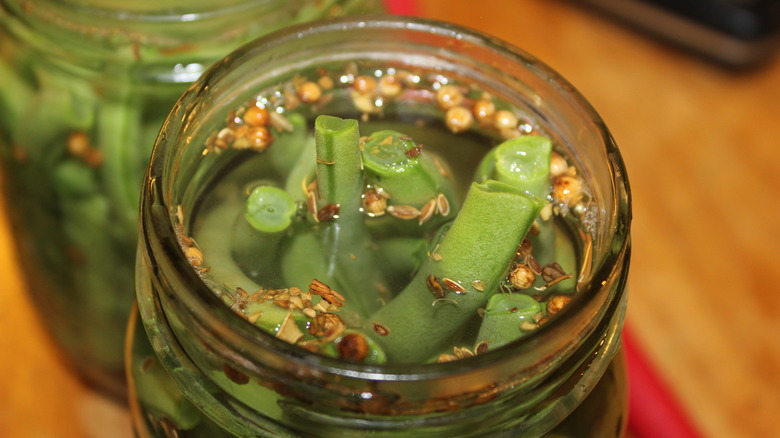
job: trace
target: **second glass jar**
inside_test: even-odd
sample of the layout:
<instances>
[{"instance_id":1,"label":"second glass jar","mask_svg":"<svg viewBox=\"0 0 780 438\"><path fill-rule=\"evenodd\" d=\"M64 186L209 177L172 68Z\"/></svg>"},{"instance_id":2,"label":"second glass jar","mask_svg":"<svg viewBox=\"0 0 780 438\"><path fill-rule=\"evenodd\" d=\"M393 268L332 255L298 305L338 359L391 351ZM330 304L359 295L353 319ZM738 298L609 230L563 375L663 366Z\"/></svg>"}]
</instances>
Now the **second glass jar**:
<instances>
[{"instance_id":1,"label":"second glass jar","mask_svg":"<svg viewBox=\"0 0 780 438\"><path fill-rule=\"evenodd\" d=\"M47 329L81 375L101 389L120 396L125 392L122 349L126 319L133 300L138 199L141 181L155 138L169 110L184 90L212 63L247 41L282 27L314 19L349 13L378 11L380 2L372 0L295 0L167 1L163 7L158 1L43 1L1 0L0 11L0 154L10 221L29 289Z\"/></svg>"}]
</instances>

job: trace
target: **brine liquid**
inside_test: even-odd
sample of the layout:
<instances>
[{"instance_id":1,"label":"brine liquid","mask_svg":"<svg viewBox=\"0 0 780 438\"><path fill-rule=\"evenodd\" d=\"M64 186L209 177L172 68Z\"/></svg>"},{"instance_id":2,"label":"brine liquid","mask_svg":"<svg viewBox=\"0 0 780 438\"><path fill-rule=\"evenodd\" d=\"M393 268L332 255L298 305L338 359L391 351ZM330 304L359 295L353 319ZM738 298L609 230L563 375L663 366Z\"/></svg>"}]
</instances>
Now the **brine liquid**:
<instances>
[{"instance_id":1,"label":"brine liquid","mask_svg":"<svg viewBox=\"0 0 780 438\"><path fill-rule=\"evenodd\" d=\"M285 187L287 175L279 174L266 153L243 153L235 156L231 163L222 167L222 172L214 177L209 189L192 209L193 238L203 252L208 271L205 277L216 293L221 295L227 304L233 305L242 298L236 295L238 290L251 294L259 290L295 287L306 290L307 286L317 275L316 269L295 278L285 278L285 268L275 263L285 262L284 247L267 247L270 243L247 224L244 214L246 199L250 190L260 184ZM414 123L386 120L360 123L361 135L368 135L375 131L390 129L406 134L424 147L424 152L434 154L448 164L457 188L457 203L462 201L480 162L490 148L498 144L501 140L475 134L454 134L439 121L419 119ZM553 219L557 224L545 229L545 233L555 232L555 237L532 237L541 264L556 262L562 265L564 272L574 272L576 247L570 223ZM386 282L378 299L389 300L405 287L415 272L413 267L397 268L393 260L383 260L383 265L390 265L391 275L384 275ZM454 347L473 346L481 317L475 314L472 322L464 328L453 327L452 345L444 350L451 351ZM378 243L396 237L376 226L371 237ZM368 323L351 313L352 318L347 320L348 325L365 328ZM544 301L550 294L549 290L543 293L532 288L524 292ZM573 292L573 279L556 286L557 291L568 289L567 293ZM305 227L293 227L288 233L305 232ZM419 254L405 253L407 259L419 258ZM379 219L366 216L367 223ZM535 284L543 286L544 282L540 277ZM305 206L301 203L301 214L305 214ZM555 248L542 248L541 245L553 245ZM281 251L269 256L269 251ZM348 315L350 307L348 303L345 307ZM315 147L312 140L307 147ZM427 239L432 240L435 236L430 234ZM504 285L508 292L512 286ZM337 289L339 285L329 285ZM305 257L314 255L301 254Z\"/></svg>"}]
</instances>

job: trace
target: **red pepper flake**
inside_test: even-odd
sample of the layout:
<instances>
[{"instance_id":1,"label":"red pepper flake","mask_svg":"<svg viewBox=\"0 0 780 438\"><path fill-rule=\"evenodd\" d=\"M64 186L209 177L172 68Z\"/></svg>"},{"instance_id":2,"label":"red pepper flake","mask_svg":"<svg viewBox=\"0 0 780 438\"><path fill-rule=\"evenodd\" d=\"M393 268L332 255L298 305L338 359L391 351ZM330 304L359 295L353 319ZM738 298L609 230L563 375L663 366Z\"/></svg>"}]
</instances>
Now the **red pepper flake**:
<instances>
[{"instance_id":1,"label":"red pepper flake","mask_svg":"<svg viewBox=\"0 0 780 438\"><path fill-rule=\"evenodd\" d=\"M440 280L433 274L429 274L426 279L427 286L437 299L445 298L445 293L444 288Z\"/></svg>"},{"instance_id":2,"label":"red pepper flake","mask_svg":"<svg viewBox=\"0 0 780 438\"><path fill-rule=\"evenodd\" d=\"M380 336L385 336L389 335L390 331L387 327L379 323L375 322L373 324L373 328L375 332L376 333Z\"/></svg>"},{"instance_id":3,"label":"red pepper flake","mask_svg":"<svg viewBox=\"0 0 780 438\"><path fill-rule=\"evenodd\" d=\"M320 209L317 213L317 218L318 222L324 222L332 220L338 217L339 211L339 204L327 204Z\"/></svg>"},{"instance_id":4,"label":"red pepper flake","mask_svg":"<svg viewBox=\"0 0 780 438\"><path fill-rule=\"evenodd\" d=\"M406 150L405 153L410 159L413 159L419 156L422 152L422 146L417 145L419 146L416 146Z\"/></svg>"}]
</instances>

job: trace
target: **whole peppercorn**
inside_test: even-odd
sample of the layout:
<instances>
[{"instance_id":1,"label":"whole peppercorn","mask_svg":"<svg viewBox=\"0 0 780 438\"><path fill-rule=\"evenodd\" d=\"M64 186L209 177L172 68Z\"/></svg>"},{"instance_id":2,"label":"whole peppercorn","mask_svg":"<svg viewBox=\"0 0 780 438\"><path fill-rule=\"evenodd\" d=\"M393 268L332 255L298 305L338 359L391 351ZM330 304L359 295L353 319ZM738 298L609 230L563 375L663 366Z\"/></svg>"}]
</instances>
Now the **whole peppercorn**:
<instances>
[{"instance_id":1,"label":"whole peppercorn","mask_svg":"<svg viewBox=\"0 0 780 438\"><path fill-rule=\"evenodd\" d=\"M548 300L546 307L548 315L554 315L562 310L571 301L571 297L566 295L555 295Z\"/></svg>"},{"instance_id":2,"label":"whole peppercorn","mask_svg":"<svg viewBox=\"0 0 780 438\"><path fill-rule=\"evenodd\" d=\"M319 85L315 82L307 81L300 85L297 91L298 97L302 102L307 103L316 103L320 99L322 95L322 91Z\"/></svg>"},{"instance_id":3,"label":"whole peppercorn","mask_svg":"<svg viewBox=\"0 0 780 438\"><path fill-rule=\"evenodd\" d=\"M394 75L385 75L380 78L379 82L379 86L380 94L384 97L396 97L401 93L402 89L402 84L398 77Z\"/></svg>"},{"instance_id":4,"label":"whole peppercorn","mask_svg":"<svg viewBox=\"0 0 780 438\"><path fill-rule=\"evenodd\" d=\"M493 102L487 99L480 99L475 102L472 111L474 115L479 122L484 122L488 120L493 117L496 111L495 106Z\"/></svg>"},{"instance_id":5,"label":"whole peppercorn","mask_svg":"<svg viewBox=\"0 0 780 438\"><path fill-rule=\"evenodd\" d=\"M582 182L579 178L567 175L565 175L554 178L553 183L552 196L555 201L565 204L573 205L580 201L582 197L582 192L583 186Z\"/></svg>"},{"instance_id":6,"label":"whole peppercorn","mask_svg":"<svg viewBox=\"0 0 780 438\"><path fill-rule=\"evenodd\" d=\"M365 338L359 334L355 333L350 333L341 338L341 339L338 343L338 349L340 358L348 361L359 362L364 360L368 356L369 346Z\"/></svg>"},{"instance_id":7,"label":"whole peppercorn","mask_svg":"<svg viewBox=\"0 0 780 438\"><path fill-rule=\"evenodd\" d=\"M271 135L268 129L262 126L249 129L244 136L247 140L251 148L262 151L268 147L272 141Z\"/></svg>"},{"instance_id":8,"label":"whole peppercorn","mask_svg":"<svg viewBox=\"0 0 780 438\"><path fill-rule=\"evenodd\" d=\"M359 92L365 94L373 93L377 87L377 82L375 78L370 76L365 75L361 75L356 77L352 87Z\"/></svg>"},{"instance_id":9,"label":"whole peppercorn","mask_svg":"<svg viewBox=\"0 0 780 438\"><path fill-rule=\"evenodd\" d=\"M507 110L499 110L495 115L495 127L500 130L512 129L516 128L518 124L518 119L516 115L511 112Z\"/></svg>"},{"instance_id":10,"label":"whole peppercorn","mask_svg":"<svg viewBox=\"0 0 780 438\"><path fill-rule=\"evenodd\" d=\"M445 119L447 126L453 133L457 133L468 130L473 125L473 117L470 111L463 107L458 106L449 109L446 114Z\"/></svg>"},{"instance_id":11,"label":"whole peppercorn","mask_svg":"<svg viewBox=\"0 0 780 438\"><path fill-rule=\"evenodd\" d=\"M436 93L436 98L437 102L441 108L446 109L453 108L460 105L464 98L463 94L457 87L450 85L445 85L438 89Z\"/></svg>"},{"instance_id":12,"label":"whole peppercorn","mask_svg":"<svg viewBox=\"0 0 780 438\"><path fill-rule=\"evenodd\" d=\"M362 206L364 212L370 216L379 216L384 215L387 208L387 196L380 190L374 188L370 188L363 193Z\"/></svg>"},{"instance_id":13,"label":"whole peppercorn","mask_svg":"<svg viewBox=\"0 0 780 438\"><path fill-rule=\"evenodd\" d=\"M513 287L523 290L532 287L536 279L536 275L530 267L526 264L517 264L510 273L509 280Z\"/></svg>"},{"instance_id":14,"label":"whole peppercorn","mask_svg":"<svg viewBox=\"0 0 780 438\"><path fill-rule=\"evenodd\" d=\"M550 176L555 177L562 176L568 172L568 164L565 158L561 155L555 152L551 153L550 168Z\"/></svg>"},{"instance_id":15,"label":"whole peppercorn","mask_svg":"<svg viewBox=\"0 0 780 438\"><path fill-rule=\"evenodd\" d=\"M269 113L267 109L256 106L250 106L245 112L243 116L243 121L247 124L251 126L258 127L264 126L268 123L269 119Z\"/></svg>"}]
</instances>

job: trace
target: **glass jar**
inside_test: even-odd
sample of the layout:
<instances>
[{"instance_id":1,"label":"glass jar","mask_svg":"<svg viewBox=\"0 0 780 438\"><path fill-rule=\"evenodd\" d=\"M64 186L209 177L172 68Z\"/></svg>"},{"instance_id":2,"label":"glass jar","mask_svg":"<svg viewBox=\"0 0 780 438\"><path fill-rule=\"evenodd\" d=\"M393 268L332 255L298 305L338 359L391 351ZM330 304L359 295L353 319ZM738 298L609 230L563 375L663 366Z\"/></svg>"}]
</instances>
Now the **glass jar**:
<instances>
[{"instance_id":1,"label":"glass jar","mask_svg":"<svg viewBox=\"0 0 780 438\"><path fill-rule=\"evenodd\" d=\"M135 429L139 436L416 436L566 436L621 437L625 430L626 388L620 344L629 256L630 196L623 161L603 121L571 85L537 59L494 38L446 23L406 18L373 17L360 20L343 19L280 31L247 45L220 62L183 95L163 127L153 153L142 196L137 288L139 310L128 331L128 372ZM246 310L270 292L305 296L293 287L279 289L278 278L290 281L287 262L319 263L315 251L264 255L263 247L251 248L258 234L246 233L241 206L253 188L270 180L301 195L290 214L315 229L349 216L342 204L319 206L308 176L278 157L289 153L295 164L311 153L314 118L322 114L358 120L362 137L392 127L422 144L403 151L411 160L429 152L448 159L437 165L440 174L468 183L491 149L509 139L539 134L552 140L557 178L573 178L586 188L574 203L553 193L537 224L540 244L546 227L555 226L555 258L571 276L563 290L546 277L527 294L547 307L523 321L524 336L502 346L453 347L435 360L371 362L363 354L357 361L347 346L333 357L287 338L279 327L268 332L257 327L268 315ZM429 276L423 312L486 292L482 281L460 282ZM411 213L416 228L450 214L437 199L435 215L419 205L403 209L396 191L384 200L396 207L380 217L372 204L362 204L365 221L404 220ZM389 340L398 326L389 329L371 319L344 315L345 326L371 330ZM266 142L251 142L257 108L267 110ZM482 322L488 311L476 308L454 339L471 339L470 324ZM561 311L552 311L550 289L569 298ZM394 269L412 256L388 258L382 269ZM437 264L434 242L422 257ZM328 167L339 162L317 156L315 165ZM416 339L424 343L435 336L433 326ZM292 298L271 303L293 310ZM401 223L389 233L393 237L409 230ZM260 259L241 264L254 249ZM308 291L326 295L313 280ZM346 260L362 260L362 253L348 253ZM458 218L442 239L455 234ZM430 356L440 351L431 341ZM319 327L315 317L306 327Z\"/></svg>"},{"instance_id":2,"label":"glass jar","mask_svg":"<svg viewBox=\"0 0 780 438\"><path fill-rule=\"evenodd\" d=\"M30 292L50 333L85 378L99 387L117 395L124 393L122 346L127 317L135 294L133 269L137 235L137 205L142 177L157 133L171 106L186 88L209 65L246 41L284 26L323 17L361 11L376 11L379 3L374 0L289 1L285 0L175 1L163 4L153 1L48 1L4 0L0 2L0 142L5 193L13 231Z\"/></svg>"}]
</instances>

